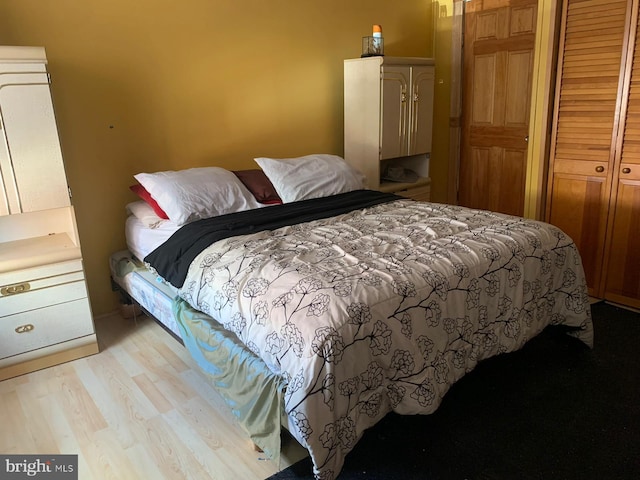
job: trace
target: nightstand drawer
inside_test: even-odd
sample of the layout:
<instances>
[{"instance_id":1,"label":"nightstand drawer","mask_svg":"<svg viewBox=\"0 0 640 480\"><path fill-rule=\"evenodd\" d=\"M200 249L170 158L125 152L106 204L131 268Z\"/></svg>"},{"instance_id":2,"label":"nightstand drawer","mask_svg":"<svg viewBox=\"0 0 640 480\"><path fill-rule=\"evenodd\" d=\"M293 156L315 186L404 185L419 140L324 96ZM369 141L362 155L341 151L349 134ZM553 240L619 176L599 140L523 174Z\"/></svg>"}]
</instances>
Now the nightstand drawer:
<instances>
[{"instance_id":1,"label":"nightstand drawer","mask_svg":"<svg viewBox=\"0 0 640 480\"><path fill-rule=\"evenodd\" d=\"M67 302L83 298L88 296L82 272L33 281L1 287L4 292L0 297L0 322L4 317L31 310L39 309L48 306ZM12 290L18 292L12 294Z\"/></svg>"},{"instance_id":2,"label":"nightstand drawer","mask_svg":"<svg viewBox=\"0 0 640 480\"><path fill-rule=\"evenodd\" d=\"M83 269L81 259L71 261L49 264L36 267L28 268L0 273L0 290L2 287L29 282L33 282L37 280L45 280L51 284L60 283L62 282L56 282L55 278L71 273L79 273L83 275Z\"/></svg>"},{"instance_id":3,"label":"nightstand drawer","mask_svg":"<svg viewBox=\"0 0 640 480\"><path fill-rule=\"evenodd\" d=\"M0 318L0 358L6 358L73 339L93 334L94 332L89 304L87 298L80 299L43 308L33 309L15 315Z\"/></svg>"}]
</instances>

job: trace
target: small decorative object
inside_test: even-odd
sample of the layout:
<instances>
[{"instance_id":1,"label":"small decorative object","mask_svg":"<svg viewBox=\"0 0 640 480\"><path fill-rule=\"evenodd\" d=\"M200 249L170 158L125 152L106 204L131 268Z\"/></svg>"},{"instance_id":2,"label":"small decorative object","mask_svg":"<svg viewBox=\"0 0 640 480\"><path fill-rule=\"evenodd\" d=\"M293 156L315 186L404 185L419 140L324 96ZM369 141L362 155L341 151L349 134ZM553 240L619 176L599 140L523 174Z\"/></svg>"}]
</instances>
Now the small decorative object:
<instances>
[{"instance_id":1,"label":"small decorative object","mask_svg":"<svg viewBox=\"0 0 640 480\"><path fill-rule=\"evenodd\" d=\"M361 57L382 56L384 55L384 40L382 34L382 29L380 25L373 25L373 32L372 36L367 36L362 38L362 52Z\"/></svg>"}]
</instances>

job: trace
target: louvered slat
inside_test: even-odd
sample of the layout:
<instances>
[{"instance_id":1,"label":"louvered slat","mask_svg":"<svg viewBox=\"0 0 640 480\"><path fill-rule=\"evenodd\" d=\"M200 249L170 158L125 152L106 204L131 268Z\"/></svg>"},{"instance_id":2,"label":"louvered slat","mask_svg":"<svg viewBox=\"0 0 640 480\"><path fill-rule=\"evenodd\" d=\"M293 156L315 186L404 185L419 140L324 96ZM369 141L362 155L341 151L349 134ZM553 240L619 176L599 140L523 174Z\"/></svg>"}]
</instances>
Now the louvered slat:
<instances>
[{"instance_id":1,"label":"louvered slat","mask_svg":"<svg viewBox=\"0 0 640 480\"><path fill-rule=\"evenodd\" d=\"M567 15L564 51L558 107L558 124L556 136L555 159L557 165L564 159L575 159L580 150L588 153L588 158L583 155L584 159L607 162L610 155L610 147L615 118L615 112L620 70L625 22L627 4L626 0L588 0L570 2Z\"/></svg>"},{"instance_id":2,"label":"louvered slat","mask_svg":"<svg viewBox=\"0 0 640 480\"><path fill-rule=\"evenodd\" d=\"M640 27L636 34L636 48L634 54L630 81L628 102L624 130L621 157L621 163L628 164L640 164L640 65L640 48L637 47L640 45Z\"/></svg>"}]
</instances>

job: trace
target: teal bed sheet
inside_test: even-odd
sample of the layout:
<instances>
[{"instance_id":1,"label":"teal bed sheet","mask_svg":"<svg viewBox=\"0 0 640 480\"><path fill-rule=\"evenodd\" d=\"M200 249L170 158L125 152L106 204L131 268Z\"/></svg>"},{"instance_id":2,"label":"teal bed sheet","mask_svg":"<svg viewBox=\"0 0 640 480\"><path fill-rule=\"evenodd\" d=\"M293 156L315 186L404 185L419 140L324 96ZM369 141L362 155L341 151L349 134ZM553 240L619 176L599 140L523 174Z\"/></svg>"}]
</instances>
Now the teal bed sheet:
<instances>
[{"instance_id":1,"label":"teal bed sheet","mask_svg":"<svg viewBox=\"0 0 640 480\"><path fill-rule=\"evenodd\" d=\"M240 425L256 445L262 449L268 458L279 462L281 442L280 433L283 410L284 380L270 371L258 357L240 342L234 333L225 330L223 326L209 316L192 308L183 299L174 300L173 309L185 346L201 370L211 379L215 389L219 392L237 419Z\"/></svg>"}]
</instances>

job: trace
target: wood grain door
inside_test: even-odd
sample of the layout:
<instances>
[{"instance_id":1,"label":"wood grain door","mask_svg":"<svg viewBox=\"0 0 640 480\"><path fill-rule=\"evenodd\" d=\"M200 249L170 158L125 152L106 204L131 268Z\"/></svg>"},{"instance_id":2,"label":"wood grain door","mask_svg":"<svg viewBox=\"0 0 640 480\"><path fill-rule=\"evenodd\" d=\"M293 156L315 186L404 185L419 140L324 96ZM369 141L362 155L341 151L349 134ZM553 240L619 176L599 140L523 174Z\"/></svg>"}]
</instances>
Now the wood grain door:
<instances>
[{"instance_id":1,"label":"wood grain door","mask_svg":"<svg viewBox=\"0 0 640 480\"><path fill-rule=\"evenodd\" d=\"M616 302L640 308L640 28L638 28L638 0L634 0L631 15L628 56L626 64L625 75L629 76L629 81L625 81L622 98L627 100L621 104L621 123L617 139L614 169L612 195L615 201L612 205L605 249L609 253L604 268L605 275L604 284L604 298Z\"/></svg>"},{"instance_id":2,"label":"wood grain door","mask_svg":"<svg viewBox=\"0 0 640 480\"><path fill-rule=\"evenodd\" d=\"M547 221L559 227L575 241L581 254L590 294L601 298L602 272L607 224L610 207L611 187L614 174L615 141L624 81L625 37L629 27L630 0L564 0L563 5L560 47L550 162L550 180L548 186Z\"/></svg>"},{"instance_id":3,"label":"wood grain door","mask_svg":"<svg viewBox=\"0 0 640 480\"><path fill-rule=\"evenodd\" d=\"M467 206L518 215L523 215L524 209L532 71L534 58L537 0L473 0L465 4L465 41L463 59L463 126L462 130L459 189L459 204Z\"/></svg>"}]
</instances>

